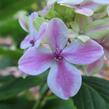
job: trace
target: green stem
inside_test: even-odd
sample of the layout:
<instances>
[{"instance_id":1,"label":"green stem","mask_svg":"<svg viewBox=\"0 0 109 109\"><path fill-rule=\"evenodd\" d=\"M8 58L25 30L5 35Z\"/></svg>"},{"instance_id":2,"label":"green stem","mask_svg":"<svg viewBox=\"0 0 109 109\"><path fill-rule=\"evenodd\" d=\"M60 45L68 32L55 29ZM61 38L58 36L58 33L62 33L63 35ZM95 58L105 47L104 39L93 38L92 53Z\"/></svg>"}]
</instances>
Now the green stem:
<instances>
[{"instance_id":1,"label":"green stem","mask_svg":"<svg viewBox=\"0 0 109 109\"><path fill-rule=\"evenodd\" d=\"M40 96L39 100L37 100L32 109L41 109L42 106L43 108L43 103L46 97L46 93L47 95L48 89L47 84L45 84L41 87L40 92L41 96Z\"/></svg>"}]
</instances>

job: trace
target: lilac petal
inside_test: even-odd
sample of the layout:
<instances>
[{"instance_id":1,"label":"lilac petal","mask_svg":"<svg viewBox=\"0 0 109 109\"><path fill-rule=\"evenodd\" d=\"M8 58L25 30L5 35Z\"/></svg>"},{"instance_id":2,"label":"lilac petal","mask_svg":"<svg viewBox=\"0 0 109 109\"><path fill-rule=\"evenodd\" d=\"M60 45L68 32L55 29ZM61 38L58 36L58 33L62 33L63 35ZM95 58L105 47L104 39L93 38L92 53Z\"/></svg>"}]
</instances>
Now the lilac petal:
<instances>
[{"instance_id":1,"label":"lilac petal","mask_svg":"<svg viewBox=\"0 0 109 109\"><path fill-rule=\"evenodd\" d=\"M33 12L29 17L29 30L30 34L36 34L37 32L34 26L34 20L38 17L38 13L37 12Z\"/></svg>"},{"instance_id":2,"label":"lilac petal","mask_svg":"<svg viewBox=\"0 0 109 109\"><path fill-rule=\"evenodd\" d=\"M42 23L42 25L41 25L38 33L36 34L30 34L21 42L21 46L19 46L23 49L27 49L27 48L35 46L35 47L39 47L39 46L41 42L45 37L46 35L47 23Z\"/></svg>"},{"instance_id":3,"label":"lilac petal","mask_svg":"<svg viewBox=\"0 0 109 109\"><path fill-rule=\"evenodd\" d=\"M82 82L80 71L66 61L60 61L62 62L55 63L53 64L49 73L47 81L48 83L48 85L52 92L57 96L65 100L69 99L68 98L73 96L76 95L79 90L81 86L81 82Z\"/></svg>"},{"instance_id":4,"label":"lilac petal","mask_svg":"<svg viewBox=\"0 0 109 109\"><path fill-rule=\"evenodd\" d=\"M100 72L103 67L104 63L104 58L102 56L100 59L91 64L87 65L87 69L86 67L87 72L89 75Z\"/></svg>"},{"instance_id":5,"label":"lilac petal","mask_svg":"<svg viewBox=\"0 0 109 109\"><path fill-rule=\"evenodd\" d=\"M30 35L29 35L24 38L24 39L21 43L20 48L22 49L26 49L30 47L34 46L35 42L36 41L34 36Z\"/></svg>"},{"instance_id":6,"label":"lilac petal","mask_svg":"<svg viewBox=\"0 0 109 109\"><path fill-rule=\"evenodd\" d=\"M69 47L65 48L63 52L63 57L64 55L65 59L74 64L89 64L93 63L93 62L98 60L104 53L102 46L97 43L96 41L92 40L87 41L86 43L82 43L82 42L76 40L76 41L72 43Z\"/></svg>"},{"instance_id":7,"label":"lilac petal","mask_svg":"<svg viewBox=\"0 0 109 109\"><path fill-rule=\"evenodd\" d=\"M52 60L52 56L49 50L44 48L42 48L36 49L35 47L31 47L33 48L28 49L24 54L19 61L19 69L23 72L30 75L38 75L42 73L48 69L50 65Z\"/></svg>"},{"instance_id":8,"label":"lilac petal","mask_svg":"<svg viewBox=\"0 0 109 109\"><path fill-rule=\"evenodd\" d=\"M25 16L24 15L19 18L19 23L23 30L27 32L29 31L28 28L28 24L27 24Z\"/></svg>"},{"instance_id":9,"label":"lilac petal","mask_svg":"<svg viewBox=\"0 0 109 109\"><path fill-rule=\"evenodd\" d=\"M109 4L109 0L91 0L94 2L102 4Z\"/></svg>"},{"instance_id":10,"label":"lilac petal","mask_svg":"<svg viewBox=\"0 0 109 109\"><path fill-rule=\"evenodd\" d=\"M63 4L67 4L65 3L69 4L73 4L73 5L82 3L84 0L57 0L58 3Z\"/></svg>"},{"instance_id":11,"label":"lilac petal","mask_svg":"<svg viewBox=\"0 0 109 109\"><path fill-rule=\"evenodd\" d=\"M92 9L86 8L78 8L74 10L76 11L74 12L87 16L92 16L94 12L93 11Z\"/></svg>"},{"instance_id":12,"label":"lilac petal","mask_svg":"<svg viewBox=\"0 0 109 109\"><path fill-rule=\"evenodd\" d=\"M41 23L43 24L41 25L38 33L36 38L35 47L38 47L40 45L41 41L44 41L42 40L46 39L46 33L47 27L47 23L43 22L45 23Z\"/></svg>"},{"instance_id":13,"label":"lilac petal","mask_svg":"<svg viewBox=\"0 0 109 109\"><path fill-rule=\"evenodd\" d=\"M54 50L58 49L60 50L64 48L66 44L68 39L67 34L68 36L67 32L68 34L68 30L66 26L63 21L57 18L55 18L51 20L48 24L47 35L49 39L49 43L53 51L56 51Z\"/></svg>"}]
</instances>

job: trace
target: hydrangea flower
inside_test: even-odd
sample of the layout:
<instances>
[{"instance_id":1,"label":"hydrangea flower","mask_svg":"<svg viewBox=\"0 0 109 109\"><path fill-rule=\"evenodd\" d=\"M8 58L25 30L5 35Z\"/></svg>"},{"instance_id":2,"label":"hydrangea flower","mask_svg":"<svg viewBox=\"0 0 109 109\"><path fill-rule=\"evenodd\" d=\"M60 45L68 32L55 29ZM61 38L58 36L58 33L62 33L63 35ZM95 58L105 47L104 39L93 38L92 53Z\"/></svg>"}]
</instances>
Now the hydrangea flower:
<instances>
[{"instance_id":1,"label":"hydrangea flower","mask_svg":"<svg viewBox=\"0 0 109 109\"><path fill-rule=\"evenodd\" d=\"M47 3L48 7L52 5L56 2L59 4L64 5L66 6L74 9L76 13L83 14L81 15L89 16L93 15L94 11L98 8L99 5L96 3L92 1L88 0L89 1L85 0L52 0L54 1L50 0L47 0Z\"/></svg>"},{"instance_id":2,"label":"hydrangea flower","mask_svg":"<svg viewBox=\"0 0 109 109\"><path fill-rule=\"evenodd\" d=\"M30 47L34 46L38 47L39 46L41 41L45 35L46 31L47 24L45 22L41 24L43 25L40 26L39 32L38 30L37 32L34 26L34 20L38 17L38 13L37 12L33 12L29 17L29 24L27 24L24 17L20 18L19 22L20 22L21 27L27 32L28 32L28 34L21 43L21 47L22 49L26 49Z\"/></svg>"},{"instance_id":3,"label":"hydrangea flower","mask_svg":"<svg viewBox=\"0 0 109 109\"><path fill-rule=\"evenodd\" d=\"M66 100L70 97L74 96L79 90L81 86L82 80L81 74L80 70L75 67L74 64L81 64L83 65L92 63L102 57L103 53L103 48L96 42L92 40L88 40L88 41L84 43L78 40L74 40L70 45L67 45L68 37L68 29L62 20L58 19L59 18L55 18L48 22L47 32L48 42L51 49L41 47L37 48L36 47L32 47L27 50L26 51L19 61L19 69L27 74L35 76L40 74L47 70L49 67L50 69L50 71L48 75L47 82L49 87L54 94L63 99Z\"/></svg>"}]
</instances>

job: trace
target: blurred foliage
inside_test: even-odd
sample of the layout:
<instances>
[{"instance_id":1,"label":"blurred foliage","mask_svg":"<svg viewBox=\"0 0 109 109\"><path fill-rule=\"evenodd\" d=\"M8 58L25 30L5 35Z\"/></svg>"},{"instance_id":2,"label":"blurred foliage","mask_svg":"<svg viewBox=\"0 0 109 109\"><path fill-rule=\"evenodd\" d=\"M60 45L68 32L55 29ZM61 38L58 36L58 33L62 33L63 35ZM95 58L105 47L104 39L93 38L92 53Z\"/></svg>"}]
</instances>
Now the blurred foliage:
<instances>
[{"instance_id":1,"label":"blurred foliage","mask_svg":"<svg viewBox=\"0 0 109 109\"><path fill-rule=\"evenodd\" d=\"M21 41L27 34L20 26L18 20L18 18L20 11L27 11L29 13L35 10L39 10L42 6L42 2L39 0L17 0L19 1L13 0L2 0L4 1L0 1L0 37L8 37L8 36L12 38L13 39L15 43L14 43L15 45L14 46L18 48L19 48L20 43ZM0 62L3 62L1 63L0 64L0 68L4 68L8 66L13 66L17 65L17 62L22 53L22 51L17 49L13 50L6 48L8 49L1 47L0 48Z\"/></svg>"},{"instance_id":2,"label":"blurred foliage","mask_svg":"<svg viewBox=\"0 0 109 109\"><path fill-rule=\"evenodd\" d=\"M17 16L18 12L22 11L23 10L27 10L25 11L31 12L35 10L39 10L42 7L41 0L17 0L19 1L11 0L12 1L8 0L2 0L4 1L0 2L0 36L4 36L5 37L8 35L12 36L18 46L20 42L23 39L26 34L21 28L18 22Z\"/></svg>"},{"instance_id":3,"label":"blurred foliage","mask_svg":"<svg viewBox=\"0 0 109 109\"><path fill-rule=\"evenodd\" d=\"M35 103L40 106L42 106L39 108L46 109L109 109L109 81L102 79L94 77L83 77L83 83L82 87L79 92L75 97L70 99L71 100L65 101L61 100L53 95L51 95L51 92L47 92L46 96L42 94L44 90L42 90L40 96L42 97L38 100L34 99L31 100L27 95L29 95L28 93L29 89L40 85L42 89L43 83L44 85L46 81L45 79L44 79L46 75L39 75L41 76L33 77L30 76L25 78L19 77L21 78L16 78L12 76L6 76L0 77L0 109L32 109L33 108ZM5 37L9 36L14 40L15 44L15 49L13 49L6 47L0 47L0 70L2 67L2 69L9 66L17 66L17 63L19 58L22 54L22 50L19 50L19 45L21 41L26 35L27 33L24 32L21 28L18 22L18 13L23 10L27 10L28 14L35 10L38 10L42 8L44 4L44 0L17 0L19 1L13 0L4 0L0 1L0 37ZM60 6L56 4L57 5L53 8L51 10L46 17L46 18L50 19L54 17L58 17L63 19L69 27L76 29L74 30L78 32L82 28L83 24L80 29L78 28L78 24L79 20L78 19L77 24L72 22L75 18L75 14L73 10L70 9L63 6ZM109 19L106 20L100 21L96 21L89 27L85 27L88 29L95 27L97 23L99 26L105 24L104 26L108 26L108 24L106 23ZM38 19L38 25L40 25L40 22L44 19ZM108 29L103 29L104 34L107 33ZM95 35L96 35L96 33L91 33ZM73 25L75 26L71 25L71 21ZM97 33L98 36L100 34L98 33ZM35 22L36 24L37 26L37 22ZM84 19L83 15L82 18ZM88 34L90 33L85 33Z\"/></svg>"}]
</instances>

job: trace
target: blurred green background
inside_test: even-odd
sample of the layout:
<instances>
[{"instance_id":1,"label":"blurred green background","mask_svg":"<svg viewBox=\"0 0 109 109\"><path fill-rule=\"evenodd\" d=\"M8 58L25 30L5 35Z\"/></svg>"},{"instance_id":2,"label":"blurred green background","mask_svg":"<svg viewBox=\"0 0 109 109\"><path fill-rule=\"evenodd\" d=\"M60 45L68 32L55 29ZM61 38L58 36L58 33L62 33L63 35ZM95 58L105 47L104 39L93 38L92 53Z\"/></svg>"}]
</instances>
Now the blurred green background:
<instances>
[{"instance_id":1,"label":"blurred green background","mask_svg":"<svg viewBox=\"0 0 109 109\"><path fill-rule=\"evenodd\" d=\"M1 63L0 64L0 68L3 68L9 66L18 64L17 63L17 61L22 52L21 51L20 49L19 51L19 46L21 41L26 35L27 33L21 28L19 24L18 19L19 16L22 11L27 11L28 14L32 12L33 11L39 10L42 9L42 8L44 4L44 0L17 0L19 1L13 0L0 0L0 57L3 57L1 58L0 58L0 62L3 62Z\"/></svg>"}]
</instances>

